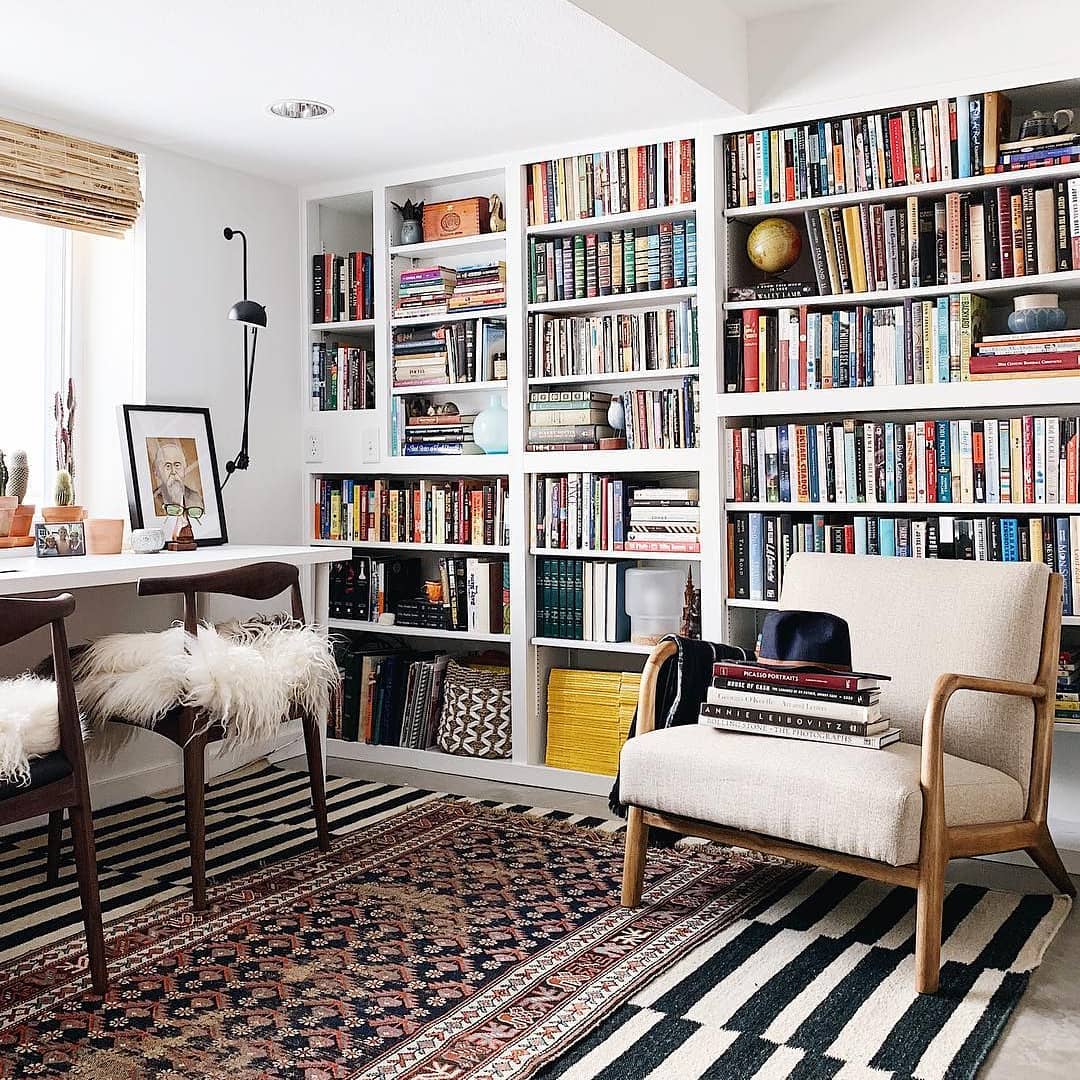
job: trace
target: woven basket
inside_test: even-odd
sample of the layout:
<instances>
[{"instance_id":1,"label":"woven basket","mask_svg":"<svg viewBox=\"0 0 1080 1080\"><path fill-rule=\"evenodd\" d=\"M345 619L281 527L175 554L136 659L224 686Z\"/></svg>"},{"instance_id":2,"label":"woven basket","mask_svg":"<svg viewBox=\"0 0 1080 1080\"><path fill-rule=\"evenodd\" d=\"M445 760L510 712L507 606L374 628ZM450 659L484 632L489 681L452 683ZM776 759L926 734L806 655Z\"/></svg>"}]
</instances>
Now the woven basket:
<instances>
[{"instance_id":1,"label":"woven basket","mask_svg":"<svg viewBox=\"0 0 1080 1080\"><path fill-rule=\"evenodd\" d=\"M436 738L439 749L447 753L484 758L509 758L512 746L511 694L509 673L487 667L473 667L450 660L444 677L442 703Z\"/></svg>"}]
</instances>

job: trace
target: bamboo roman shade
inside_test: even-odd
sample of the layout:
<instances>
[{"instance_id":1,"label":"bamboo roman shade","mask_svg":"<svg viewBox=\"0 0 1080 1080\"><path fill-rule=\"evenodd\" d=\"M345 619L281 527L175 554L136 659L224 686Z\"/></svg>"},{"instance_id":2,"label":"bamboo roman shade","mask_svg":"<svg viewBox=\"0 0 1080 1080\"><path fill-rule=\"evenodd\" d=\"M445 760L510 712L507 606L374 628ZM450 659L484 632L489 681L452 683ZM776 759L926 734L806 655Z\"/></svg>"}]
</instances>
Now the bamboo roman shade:
<instances>
[{"instance_id":1,"label":"bamboo roman shade","mask_svg":"<svg viewBox=\"0 0 1080 1080\"><path fill-rule=\"evenodd\" d=\"M136 222L142 202L138 156L132 152L0 118L0 214L102 235L120 236Z\"/></svg>"}]
</instances>

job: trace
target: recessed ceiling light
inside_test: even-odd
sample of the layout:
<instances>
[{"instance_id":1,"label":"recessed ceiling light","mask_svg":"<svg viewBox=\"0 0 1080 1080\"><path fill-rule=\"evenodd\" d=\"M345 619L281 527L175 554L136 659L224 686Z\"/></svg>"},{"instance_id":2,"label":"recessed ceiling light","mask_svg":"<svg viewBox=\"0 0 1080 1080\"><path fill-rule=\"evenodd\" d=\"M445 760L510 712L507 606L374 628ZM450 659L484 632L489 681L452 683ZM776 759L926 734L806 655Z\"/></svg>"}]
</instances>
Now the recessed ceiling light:
<instances>
[{"instance_id":1,"label":"recessed ceiling light","mask_svg":"<svg viewBox=\"0 0 1080 1080\"><path fill-rule=\"evenodd\" d=\"M297 99L282 99L272 103L268 107L269 111L276 116L289 119L312 119L330 116L334 111L330 105L316 101Z\"/></svg>"}]
</instances>

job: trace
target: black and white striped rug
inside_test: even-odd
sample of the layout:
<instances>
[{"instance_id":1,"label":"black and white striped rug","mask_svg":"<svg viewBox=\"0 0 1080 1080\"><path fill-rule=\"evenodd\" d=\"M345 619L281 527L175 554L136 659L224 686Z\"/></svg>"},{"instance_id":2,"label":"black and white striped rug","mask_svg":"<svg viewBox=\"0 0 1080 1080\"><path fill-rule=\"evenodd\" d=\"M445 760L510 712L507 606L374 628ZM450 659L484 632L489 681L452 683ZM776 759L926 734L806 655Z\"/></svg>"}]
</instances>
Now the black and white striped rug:
<instances>
[{"instance_id":1,"label":"black and white striped rug","mask_svg":"<svg viewBox=\"0 0 1080 1080\"><path fill-rule=\"evenodd\" d=\"M913 893L838 874L814 871L778 898L771 898L676 963L538 1074L544 1080L721 1080L836 1077L840 1080L972 1078L1006 1023L1070 906L1064 897L1012 895L964 885L953 886L946 900L942 992L923 999L913 993ZM208 868L213 875L230 875L288 857L314 846L306 775L258 765L214 783L208 795ZM141 799L97 813L95 821L103 902L108 920L187 892L187 856L181 795ZM40 831L27 831L0 839L0 962L82 930L77 891L70 859L54 887L45 884L44 837ZM333 777L327 783L332 831L351 832L443 795L430 791ZM489 801L485 805L616 832L623 823Z\"/></svg>"}]
</instances>

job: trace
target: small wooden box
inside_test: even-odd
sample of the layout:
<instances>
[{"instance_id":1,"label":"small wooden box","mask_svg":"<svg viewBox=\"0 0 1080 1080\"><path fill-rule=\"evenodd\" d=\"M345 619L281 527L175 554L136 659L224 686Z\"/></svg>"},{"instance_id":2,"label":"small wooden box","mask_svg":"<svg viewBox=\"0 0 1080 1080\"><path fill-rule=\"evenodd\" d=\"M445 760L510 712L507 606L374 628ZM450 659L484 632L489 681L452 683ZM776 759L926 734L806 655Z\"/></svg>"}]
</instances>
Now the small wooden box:
<instances>
[{"instance_id":1,"label":"small wooden box","mask_svg":"<svg viewBox=\"0 0 1080 1080\"><path fill-rule=\"evenodd\" d=\"M425 205L423 213L423 239L428 241L475 235L489 231L489 203L487 197L473 197L452 201Z\"/></svg>"}]
</instances>

